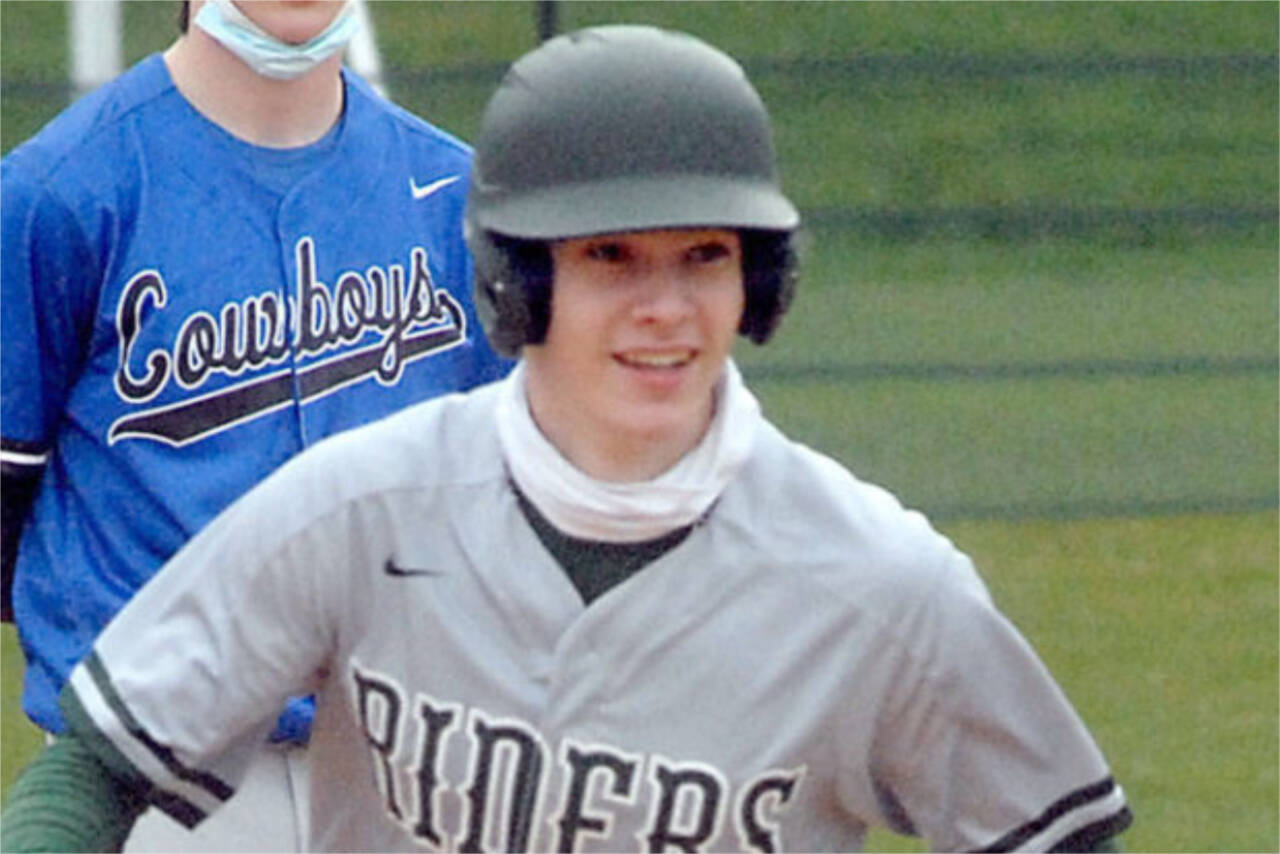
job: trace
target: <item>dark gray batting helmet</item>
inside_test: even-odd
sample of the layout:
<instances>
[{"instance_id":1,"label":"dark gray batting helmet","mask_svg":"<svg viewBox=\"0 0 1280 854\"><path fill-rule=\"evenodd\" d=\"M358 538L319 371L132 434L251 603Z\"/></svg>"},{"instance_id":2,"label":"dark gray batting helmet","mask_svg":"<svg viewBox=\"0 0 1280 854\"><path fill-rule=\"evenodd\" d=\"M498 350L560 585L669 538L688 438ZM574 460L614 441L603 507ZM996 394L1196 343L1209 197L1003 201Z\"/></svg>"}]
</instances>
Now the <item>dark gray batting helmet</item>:
<instances>
[{"instance_id":1,"label":"dark gray batting helmet","mask_svg":"<svg viewBox=\"0 0 1280 854\"><path fill-rule=\"evenodd\" d=\"M467 241L476 262L477 307L490 340L499 351L512 356L525 344L542 342L549 321L551 265L547 241L614 232L693 227L734 228L742 233L746 303L740 331L759 344L768 339L789 304L794 287L795 262L791 237L800 220L796 209L780 190L769 116L759 96L733 58L690 35L643 26L617 25L592 28L554 38L515 62L486 107L476 143L465 222Z\"/></svg>"}]
</instances>

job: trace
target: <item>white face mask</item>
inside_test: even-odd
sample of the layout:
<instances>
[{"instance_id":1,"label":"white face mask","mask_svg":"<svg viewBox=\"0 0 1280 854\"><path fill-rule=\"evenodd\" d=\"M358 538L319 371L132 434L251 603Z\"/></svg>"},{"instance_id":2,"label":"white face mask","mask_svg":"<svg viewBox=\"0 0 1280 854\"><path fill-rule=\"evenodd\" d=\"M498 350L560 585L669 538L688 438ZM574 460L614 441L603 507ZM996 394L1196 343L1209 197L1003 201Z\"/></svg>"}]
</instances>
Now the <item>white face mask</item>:
<instances>
[{"instance_id":1,"label":"white face mask","mask_svg":"<svg viewBox=\"0 0 1280 854\"><path fill-rule=\"evenodd\" d=\"M304 44L288 44L268 33L241 12L231 0L207 0L193 22L261 75L276 79L292 79L308 72L346 46L359 27L353 4L348 0L326 29Z\"/></svg>"}]
</instances>

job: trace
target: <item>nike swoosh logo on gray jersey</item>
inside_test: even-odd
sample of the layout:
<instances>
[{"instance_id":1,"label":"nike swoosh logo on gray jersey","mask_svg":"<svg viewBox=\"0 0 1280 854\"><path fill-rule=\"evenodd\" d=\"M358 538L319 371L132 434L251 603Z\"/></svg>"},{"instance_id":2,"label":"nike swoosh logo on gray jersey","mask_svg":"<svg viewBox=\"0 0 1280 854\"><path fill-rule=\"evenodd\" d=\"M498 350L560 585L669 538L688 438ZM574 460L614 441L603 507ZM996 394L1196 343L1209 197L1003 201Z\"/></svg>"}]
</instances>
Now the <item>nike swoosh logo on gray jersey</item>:
<instances>
[{"instance_id":1,"label":"nike swoosh logo on gray jersey","mask_svg":"<svg viewBox=\"0 0 1280 854\"><path fill-rule=\"evenodd\" d=\"M391 577L438 576L443 574L443 570L430 568L408 567L399 566L389 557L384 564L384 572Z\"/></svg>"},{"instance_id":2,"label":"nike swoosh logo on gray jersey","mask_svg":"<svg viewBox=\"0 0 1280 854\"><path fill-rule=\"evenodd\" d=\"M414 199L419 200L424 199L436 192L460 180L461 175L452 175L433 181L422 186L418 186L411 176L409 182L411 192Z\"/></svg>"}]
</instances>

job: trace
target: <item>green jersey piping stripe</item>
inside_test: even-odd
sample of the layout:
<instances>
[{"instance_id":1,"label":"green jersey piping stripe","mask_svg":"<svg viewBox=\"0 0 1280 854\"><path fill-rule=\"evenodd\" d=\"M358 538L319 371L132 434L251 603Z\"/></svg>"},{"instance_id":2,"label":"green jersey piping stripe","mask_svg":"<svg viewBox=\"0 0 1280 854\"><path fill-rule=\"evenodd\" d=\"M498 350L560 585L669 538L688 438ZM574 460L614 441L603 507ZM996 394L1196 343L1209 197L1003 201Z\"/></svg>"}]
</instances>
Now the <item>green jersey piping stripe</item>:
<instances>
[{"instance_id":1,"label":"green jersey piping stripe","mask_svg":"<svg viewBox=\"0 0 1280 854\"><path fill-rule=\"evenodd\" d=\"M214 774L202 770L190 768L177 759L171 749L155 741L140 724L125 705L113 686L109 674L95 651L91 652L85 662L88 671L106 703L128 733L159 761L174 777L202 789L221 801L227 801L234 793L234 789ZM171 795L184 803L188 802L179 796ZM200 811L194 804L191 808Z\"/></svg>"},{"instance_id":2,"label":"green jersey piping stripe","mask_svg":"<svg viewBox=\"0 0 1280 854\"><path fill-rule=\"evenodd\" d=\"M188 827L195 827L205 816L205 811L178 795L158 789L142 771L100 730L74 690L68 686L61 696L60 701L69 731L88 745L99 761L120 784L129 786L149 803L154 804Z\"/></svg>"},{"instance_id":3,"label":"green jersey piping stripe","mask_svg":"<svg viewBox=\"0 0 1280 854\"><path fill-rule=\"evenodd\" d=\"M1008 833L987 847L979 850L983 852L1003 852L1016 850L1020 846L1049 827L1060 818L1091 803L1102 800L1111 795L1117 788L1113 777L1109 776L1104 779L1071 792L1051 805L1035 819ZM1129 809L1125 806L1111 816L1070 834L1074 836L1099 825L1114 827L1112 835L1127 827L1130 820Z\"/></svg>"},{"instance_id":4,"label":"green jersey piping stripe","mask_svg":"<svg viewBox=\"0 0 1280 854\"><path fill-rule=\"evenodd\" d=\"M60 697L60 705L70 731L88 744L113 777L136 790L141 798L161 809L188 828L193 828L207 815L206 811L180 795L158 788L144 772L98 727L78 691L93 690L98 693L94 700L99 705L104 702L97 684L91 678L87 689L82 682L76 688L78 673L73 673L72 679Z\"/></svg>"}]
</instances>

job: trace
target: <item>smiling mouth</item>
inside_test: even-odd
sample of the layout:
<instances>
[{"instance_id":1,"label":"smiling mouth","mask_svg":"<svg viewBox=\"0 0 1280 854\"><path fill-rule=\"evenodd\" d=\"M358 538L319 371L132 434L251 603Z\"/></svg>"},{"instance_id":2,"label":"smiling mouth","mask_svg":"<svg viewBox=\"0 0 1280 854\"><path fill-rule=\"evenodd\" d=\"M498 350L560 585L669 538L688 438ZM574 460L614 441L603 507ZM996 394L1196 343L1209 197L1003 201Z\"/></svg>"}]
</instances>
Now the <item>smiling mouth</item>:
<instances>
[{"instance_id":1,"label":"smiling mouth","mask_svg":"<svg viewBox=\"0 0 1280 854\"><path fill-rule=\"evenodd\" d=\"M688 348L681 348L669 350L626 351L614 354L615 361L627 367L648 370L669 370L681 368L691 363L696 355L696 351Z\"/></svg>"}]
</instances>

